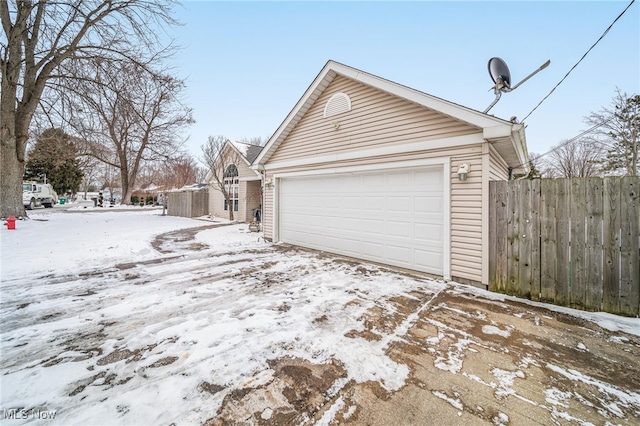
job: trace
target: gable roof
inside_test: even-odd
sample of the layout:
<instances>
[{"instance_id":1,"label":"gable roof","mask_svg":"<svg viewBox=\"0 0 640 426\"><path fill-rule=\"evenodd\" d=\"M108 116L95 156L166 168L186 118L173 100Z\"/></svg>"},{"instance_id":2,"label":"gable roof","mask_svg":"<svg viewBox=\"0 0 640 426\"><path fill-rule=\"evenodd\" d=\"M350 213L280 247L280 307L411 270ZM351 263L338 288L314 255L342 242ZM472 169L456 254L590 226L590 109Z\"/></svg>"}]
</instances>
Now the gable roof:
<instances>
[{"instance_id":1,"label":"gable roof","mask_svg":"<svg viewBox=\"0 0 640 426\"><path fill-rule=\"evenodd\" d=\"M245 161L249 166L261 152L263 148L262 146L254 145L241 142L228 140L224 143L227 144L237 152ZM225 147L221 150L224 151Z\"/></svg>"},{"instance_id":2,"label":"gable roof","mask_svg":"<svg viewBox=\"0 0 640 426\"><path fill-rule=\"evenodd\" d=\"M336 76L340 75L431 109L484 130L483 135L486 140L493 142L496 149L503 157L510 167L522 170L523 163L527 162L528 158L523 125L498 118L419 91L348 66L334 61L329 60L273 135L253 162L254 167L267 162L271 156L303 117Z\"/></svg>"},{"instance_id":3,"label":"gable roof","mask_svg":"<svg viewBox=\"0 0 640 426\"><path fill-rule=\"evenodd\" d=\"M221 150L219 155L223 155L226 150L231 149L236 152L239 156L245 163L257 176L261 176L259 172L251 167L252 163L259 154L263 148L262 146L247 144L242 142L227 140L226 141ZM212 170L209 170L205 176L205 180L208 181L211 177ZM216 158L216 162L219 160Z\"/></svg>"}]
</instances>

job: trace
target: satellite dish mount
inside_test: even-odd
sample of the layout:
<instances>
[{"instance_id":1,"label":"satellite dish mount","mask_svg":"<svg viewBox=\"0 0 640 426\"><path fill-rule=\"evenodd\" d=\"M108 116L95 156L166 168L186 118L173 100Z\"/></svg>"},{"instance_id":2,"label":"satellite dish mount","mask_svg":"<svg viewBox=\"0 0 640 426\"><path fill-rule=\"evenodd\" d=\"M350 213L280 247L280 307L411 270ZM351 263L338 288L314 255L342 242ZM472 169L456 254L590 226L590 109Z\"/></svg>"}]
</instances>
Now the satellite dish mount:
<instances>
[{"instance_id":1,"label":"satellite dish mount","mask_svg":"<svg viewBox=\"0 0 640 426\"><path fill-rule=\"evenodd\" d=\"M550 60L548 60L536 70L530 74L514 86L511 86L511 77L510 72L505 62L500 57L492 57L488 63L488 71L494 83L493 89L496 96L495 100L488 106L484 113L486 113L498 102L501 97L502 93L510 92L514 90L537 73L545 68L550 64Z\"/></svg>"}]
</instances>

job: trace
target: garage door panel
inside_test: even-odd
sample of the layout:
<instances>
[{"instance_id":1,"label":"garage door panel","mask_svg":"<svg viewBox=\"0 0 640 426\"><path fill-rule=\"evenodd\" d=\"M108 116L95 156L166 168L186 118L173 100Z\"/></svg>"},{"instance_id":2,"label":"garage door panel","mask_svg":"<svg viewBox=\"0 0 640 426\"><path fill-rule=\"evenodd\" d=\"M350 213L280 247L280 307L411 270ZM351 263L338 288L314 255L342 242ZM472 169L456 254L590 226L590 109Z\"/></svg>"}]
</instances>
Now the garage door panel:
<instances>
[{"instance_id":1,"label":"garage door panel","mask_svg":"<svg viewBox=\"0 0 640 426\"><path fill-rule=\"evenodd\" d=\"M433 251L421 250L416 250L415 253L416 265L422 269L428 270L429 269L435 270L441 267L443 260L442 254L438 252Z\"/></svg>"},{"instance_id":2,"label":"garage door panel","mask_svg":"<svg viewBox=\"0 0 640 426\"><path fill-rule=\"evenodd\" d=\"M384 219L375 220L377 219L367 218L369 219L363 219L362 223L363 225L363 230L371 234L384 235L386 231L386 223Z\"/></svg>"},{"instance_id":3,"label":"garage door panel","mask_svg":"<svg viewBox=\"0 0 640 426\"><path fill-rule=\"evenodd\" d=\"M387 198L386 202L388 211L391 212L406 212L410 210L412 206L412 201L411 197L407 196L393 196Z\"/></svg>"},{"instance_id":4,"label":"garage door panel","mask_svg":"<svg viewBox=\"0 0 640 426\"><path fill-rule=\"evenodd\" d=\"M343 218L342 220L342 224L341 229L344 230L352 230L359 234L363 231L364 231L363 226L362 220L354 218Z\"/></svg>"},{"instance_id":5,"label":"garage door panel","mask_svg":"<svg viewBox=\"0 0 640 426\"><path fill-rule=\"evenodd\" d=\"M392 234L397 237L401 238L405 238L409 239L412 238L413 231L413 227L411 223L392 221L388 221L387 232Z\"/></svg>"},{"instance_id":6,"label":"garage door panel","mask_svg":"<svg viewBox=\"0 0 640 426\"><path fill-rule=\"evenodd\" d=\"M412 257L412 252L410 248L403 246L395 245L387 244L387 250L386 254L387 258L393 261L403 264L407 264L411 263Z\"/></svg>"},{"instance_id":7,"label":"garage door panel","mask_svg":"<svg viewBox=\"0 0 640 426\"><path fill-rule=\"evenodd\" d=\"M414 226L414 237L419 240L426 241L430 241L441 242L443 238L443 230L441 226L435 224L419 223L415 223Z\"/></svg>"},{"instance_id":8,"label":"garage door panel","mask_svg":"<svg viewBox=\"0 0 640 426\"><path fill-rule=\"evenodd\" d=\"M384 259L385 253L385 245L381 243L370 242L365 240L362 244L362 251L369 254L373 257L375 257L381 260Z\"/></svg>"},{"instance_id":9,"label":"garage door panel","mask_svg":"<svg viewBox=\"0 0 640 426\"><path fill-rule=\"evenodd\" d=\"M435 196L417 196L414 198L415 208L415 212L428 212L442 214L443 212L443 197L439 195L440 196Z\"/></svg>"},{"instance_id":10,"label":"garage door panel","mask_svg":"<svg viewBox=\"0 0 640 426\"><path fill-rule=\"evenodd\" d=\"M350 210L358 210L362 208L362 201L360 196L345 195L340 197L339 201L340 205L343 209Z\"/></svg>"},{"instance_id":11,"label":"garage door panel","mask_svg":"<svg viewBox=\"0 0 640 426\"><path fill-rule=\"evenodd\" d=\"M282 241L307 247L438 274L443 272L444 220L443 170L439 167L394 170L279 179L279 233Z\"/></svg>"},{"instance_id":12,"label":"garage door panel","mask_svg":"<svg viewBox=\"0 0 640 426\"><path fill-rule=\"evenodd\" d=\"M383 211L385 207L385 198L378 196L362 196L362 208L371 211Z\"/></svg>"}]
</instances>

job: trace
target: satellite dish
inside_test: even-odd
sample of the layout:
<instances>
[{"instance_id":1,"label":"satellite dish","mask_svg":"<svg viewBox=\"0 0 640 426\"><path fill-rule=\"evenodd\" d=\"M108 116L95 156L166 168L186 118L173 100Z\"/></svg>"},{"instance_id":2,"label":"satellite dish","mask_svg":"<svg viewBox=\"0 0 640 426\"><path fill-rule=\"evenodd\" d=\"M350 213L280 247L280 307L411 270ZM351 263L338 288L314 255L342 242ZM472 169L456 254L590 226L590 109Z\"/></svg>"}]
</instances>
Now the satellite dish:
<instances>
[{"instance_id":1,"label":"satellite dish","mask_svg":"<svg viewBox=\"0 0 640 426\"><path fill-rule=\"evenodd\" d=\"M511 77L510 72L506 64L502 59L498 57L494 57L489 60L488 65L488 70L491 77L494 83L501 91L507 91L502 88L510 89L511 83Z\"/></svg>"},{"instance_id":2,"label":"satellite dish","mask_svg":"<svg viewBox=\"0 0 640 426\"><path fill-rule=\"evenodd\" d=\"M550 60L548 60L536 70L530 74L514 86L511 88L511 77L510 72L505 62L500 57L492 57L488 63L488 71L494 83L493 89L496 96L495 99L483 113L487 113L499 100L502 94L513 91L514 90L538 72L544 69L550 64Z\"/></svg>"}]
</instances>

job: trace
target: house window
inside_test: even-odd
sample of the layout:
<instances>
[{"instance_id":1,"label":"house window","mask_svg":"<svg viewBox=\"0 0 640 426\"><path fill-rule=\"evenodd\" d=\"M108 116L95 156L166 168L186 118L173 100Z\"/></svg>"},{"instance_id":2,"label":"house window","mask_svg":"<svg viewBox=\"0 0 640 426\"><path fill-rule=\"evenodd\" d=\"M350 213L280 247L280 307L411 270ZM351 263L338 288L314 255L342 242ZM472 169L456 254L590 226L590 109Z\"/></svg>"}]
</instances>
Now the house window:
<instances>
[{"instance_id":1,"label":"house window","mask_svg":"<svg viewBox=\"0 0 640 426\"><path fill-rule=\"evenodd\" d=\"M237 212L239 208L239 187L238 170L236 165L232 164L227 167L225 172L224 179L224 184L225 190L229 196L229 200L231 205L232 205L233 211ZM224 200L224 210L226 211L230 208L226 198Z\"/></svg>"}]
</instances>

